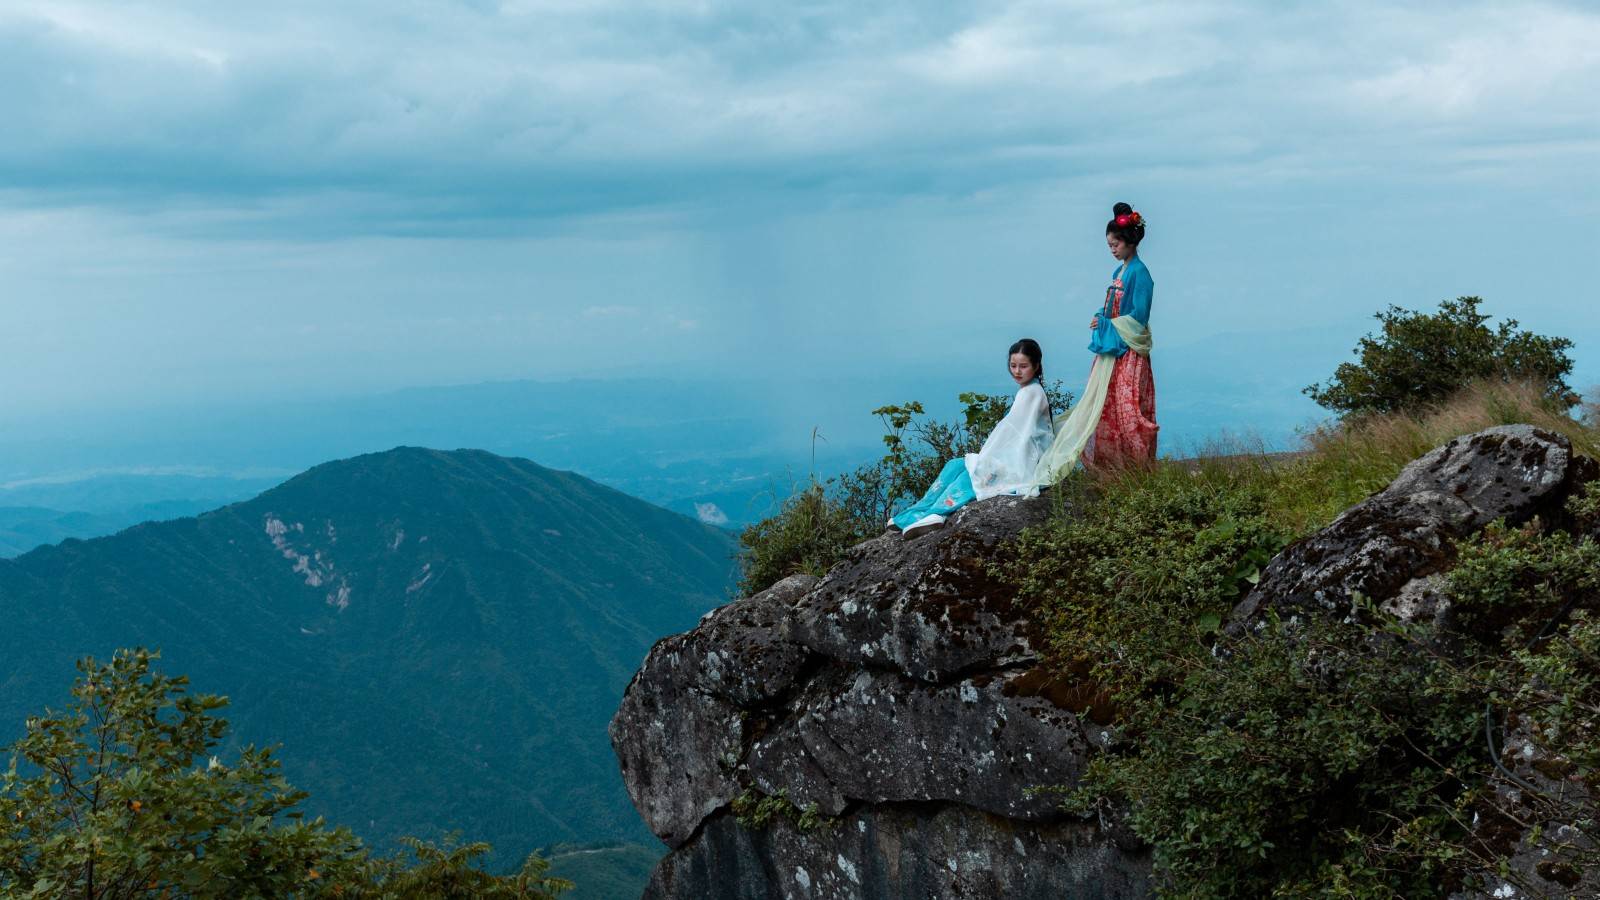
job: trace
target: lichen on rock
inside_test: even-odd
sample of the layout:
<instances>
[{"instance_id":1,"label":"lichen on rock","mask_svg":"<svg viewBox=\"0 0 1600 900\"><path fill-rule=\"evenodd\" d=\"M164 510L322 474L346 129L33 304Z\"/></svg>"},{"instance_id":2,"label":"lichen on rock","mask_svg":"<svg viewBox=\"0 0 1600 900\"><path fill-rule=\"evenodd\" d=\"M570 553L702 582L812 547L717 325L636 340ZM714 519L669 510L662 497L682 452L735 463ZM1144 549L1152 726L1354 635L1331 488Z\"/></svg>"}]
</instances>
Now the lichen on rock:
<instances>
[{"instance_id":1,"label":"lichen on rock","mask_svg":"<svg viewBox=\"0 0 1600 900\"><path fill-rule=\"evenodd\" d=\"M1117 710L1087 674L1041 659L1046 640L1039 625L991 573L990 563L1006 542L1049 517L1057 501L998 498L968 505L936 532L909 539L891 533L859 544L821 580L799 575L710 613L695 630L659 641L629 686L610 730L627 787L645 822L674 850L658 865L645 896L654 900L755 900L759 898L1122 898L1150 896L1155 888L1150 851L1133 835L1122 809L1092 820L1063 812L1052 789L1075 786L1093 754L1131 740L1110 731ZM1528 426L1505 426L1452 440L1409 464L1391 484L1276 556L1227 622L1216 651L1275 618L1357 616L1371 604L1404 622L1441 626L1451 614L1444 578L1455 563L1457 542L1493 521L1559 520L1572 491L1600 473L1562 437ZM1560 815L1506 831L1508 864L1557 885L1592 876L1573 872L1543 829L1559 834ZM760 828L741 825L732 807L737 797L763 797L803 815L772 815ZM1528 779L1561 780L1533 740L1512 736L1531 756L1505 764Z\"/></svg>"},{"instance_id":2,"label":"lichen on rock","mask_svg":"<svg viewBox=\"0 0 1600 900\"><path fill-rule=\"evenodd\" d=\"M659 641L628 689L610 730L628 789L646 822L675 850L659 866L647 896L665 898L755 898L1134 897L1148 894L1149 860L1146 849L1063 812L1052 789L1075 781L1105 729L1056 704L1051 693L1028 687L1038 662L1036 627L987 570L997 547L1050 514L1049 501L1007 497L971 504L932 534L907 539L893 532L859 545L820 581L797 576L710 613L694 631ZM775 796L833 824L806 830L778 815L763 830L741 827L730 807L740 795Z\"/></svg>"}]
</instances>

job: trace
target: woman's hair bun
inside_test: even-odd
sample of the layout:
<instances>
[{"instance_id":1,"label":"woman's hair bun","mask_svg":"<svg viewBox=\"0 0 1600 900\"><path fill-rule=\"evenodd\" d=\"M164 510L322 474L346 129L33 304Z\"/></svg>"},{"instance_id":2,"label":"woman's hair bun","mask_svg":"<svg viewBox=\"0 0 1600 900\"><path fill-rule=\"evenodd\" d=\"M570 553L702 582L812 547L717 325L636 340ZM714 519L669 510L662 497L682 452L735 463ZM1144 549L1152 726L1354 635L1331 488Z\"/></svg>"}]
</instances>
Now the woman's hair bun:
<instances>
[{"instance_id":1,"label":"woman's hair bun","mask_svg":"<svg viewBox=\"0 0 1600 900\"><path fill-rule=\"evenodd\" d=\"M1114 203L1112 219L1107 223L1106 234L1117 236L1123 241L1136 247L1142 240L1145 234L1145 223L1142 215L1125 202Z\"/></svg>"}]
</instances>

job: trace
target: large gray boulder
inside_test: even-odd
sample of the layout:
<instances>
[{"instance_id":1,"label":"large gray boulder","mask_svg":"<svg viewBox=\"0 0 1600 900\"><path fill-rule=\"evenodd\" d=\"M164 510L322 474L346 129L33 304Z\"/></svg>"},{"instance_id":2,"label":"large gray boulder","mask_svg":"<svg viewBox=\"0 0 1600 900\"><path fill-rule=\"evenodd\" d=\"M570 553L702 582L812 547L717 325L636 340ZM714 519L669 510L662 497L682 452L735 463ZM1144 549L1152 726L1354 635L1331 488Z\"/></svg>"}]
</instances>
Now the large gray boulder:
<instances>
[{"instance_id":1,"label":"large gray boulder","mask_svg":"<svg viewBox=\"0 0 1600 900\"><path fill-rule=\"evenodd\" d=\"M1595 477L1588 459L1575 456L1567 438L1529 425L1500 426L1457 438L1411 462L1389 486L1341 514L1327 527L1281 552L1265 569L1258 584L1234 611L1227 631L1234 635L1256 625L1269 608L1284 616L1319 612L1343 614L1350 609L1351 594L1358 593L1399 613L1438 614L1437 605L1429 602L1429 577L1448 569L1454 560L1453 542L1500 518L1516 525L1537 515L1558 516L1575 485Z\"/></svg>"},{"instance_id":2,"label":"large gray boulder","mask_svg":"<svg viewBox=\"0 0 1600 900\"><path fill-rule=\"evenodd\" d=\"M737 771L746 750L748 711L780 698L793 686L805 657L803 649L778 637L777 626L795 599L815 584L816 578L797 574L752 597L730 603L707 614L695 630L659 640L628 687L608 730L629 794L647 825L671 847L682 845L706 817L730 802L743 790Z\"/></svg>"},{"instance_id":3,"label":"large gray boulder","mask_svg":"<svg viewBox=\"0 0 1600 900\"><path fill-rule=\"evenodd\" d=\"M907 540L892 532L856 546L812 591L798 602L787 625L786 637L825 657L864 666L892 669L931 682L949 681L966 673L1034 661L1036 636L1028 618L990 574L995 549L1024 528L1045 521L1055 499L1047 496L1033 499L1002 497L965 506L941 529Z\"/></svg>"},{"instance_id":4,"label":"large gray boulder","mask_svg":"<svg viewBox=\"0 0 1600 900\"><path fill-rule=\"evenodd\" d=\"M1005 688L1021 674L1013 671L936 686L900 674L839 667L811 684L789 718L754 743L748 764L755 787L772 796L781 793L800 807L814 806L827 815L839 815L850 802L930 801L948 799L1016 820L1041 821L1063 818L1057 794L1044 790L1077 781L1091 740L1075 715L1038 696L1018 696Z\"/></svg>"},{"instance_id":5,"label":"large gray boulder","mask_svg":"<svg viewBox=\"0 0 1600 900\"><path fill-rule=\"evenodd\" d=\"M908 539L894 532L862 543L820 581L795 578L709 614L694 631L659 641L628 688L610 731L628 789L647 824L675 850L658 867L647 897L710 900L725 898L837 898L1132 897L1148 895L1149 853L1118 824L1107 828L1063 814L1055 789L1076 783L1093 748L1112 742L1104 727L1073 712L1065 692L1042 687L1035 626L988 570L1004 543L1051 514L1049 499L996 498L967 506L939 530ZM738 823L732 802L741 795L774 798L788 811L755 828ZM802 831L800 818L824 824Z\"/></svg>"}]
</instances>

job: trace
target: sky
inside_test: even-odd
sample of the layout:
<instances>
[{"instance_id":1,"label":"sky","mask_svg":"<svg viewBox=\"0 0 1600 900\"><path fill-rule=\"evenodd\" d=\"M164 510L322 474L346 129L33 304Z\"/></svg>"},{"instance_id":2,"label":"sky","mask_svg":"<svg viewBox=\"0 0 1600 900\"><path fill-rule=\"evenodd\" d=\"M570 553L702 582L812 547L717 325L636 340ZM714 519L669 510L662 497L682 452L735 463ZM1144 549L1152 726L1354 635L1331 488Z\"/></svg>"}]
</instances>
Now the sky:
<instances>
[{"instance_id":1,"label":"sky","mask_svg":"<svg viewBox=\"0 0 1600 900\"><path fill-rule=\"evenodd\" d=\"M1592 268L1600 253L1600 4L1581 2L895 2L756 3L580 0L279 0L275 3L0 1L0 426L148 408L352 396L413 386L531 378L685 377L771 382L778 396L815 403L831 377L963 378L1002 391L1004 347L1023 334L1038 338L1056 372L1087 368L1087 326L1113 268L1102 237L1112 202L1131 201L1151 224L1141 253L1157 282L1152 327L1158 347L1217 372L1314 359L1302 380L1323 377L1389 303L1420 309L1461 294L1483 295L1486 312L1576 340L1577 387L1600 383L1600 320ZM1195 382L1164 382L1156 356L1158 395L1180 404L1227 403Z\"/></svg>"}]
</instances>

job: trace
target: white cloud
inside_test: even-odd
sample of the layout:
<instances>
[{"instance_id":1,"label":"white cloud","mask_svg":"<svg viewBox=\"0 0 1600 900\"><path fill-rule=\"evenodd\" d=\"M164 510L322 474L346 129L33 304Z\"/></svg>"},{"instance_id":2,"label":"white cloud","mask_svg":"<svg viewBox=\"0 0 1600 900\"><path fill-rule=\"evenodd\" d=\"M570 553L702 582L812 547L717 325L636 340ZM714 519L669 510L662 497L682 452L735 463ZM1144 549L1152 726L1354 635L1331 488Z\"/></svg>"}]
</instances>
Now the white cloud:
<instances>
[{"instance_id":1,"label":"white cloud","mask_svg":"<svg viewBox=\"0 0 1600 900\"><path fill-rule=\"evenodd\" d=\"M900 1L757 7L730 2L341 3L294 0L262 8L174 0L166 3L22 2L0 11L0 36L13 51L0 60L0 114L13 126L0 150L0 176L55 203L172 203L197 196L241 208L242 218L350 233L403 227L409 234L616 210L703 204L759 192L818 195L819 183L847 192L969 195L1014 183L1111 174L1158 165L1198 170L1300 158L1327 165L1390 158L1396 121L1450 121L1449 134L1407 133L1412 155L1461 142L1584 138L1596 130L1583 98L1600 94L1600 14L1577 5L1458 3L1396 9L1383 3L1156 2L1134 5L1021 1L930 6Z\"/></svg>"},{"instance_id":2,"label":"white cloud","mask_svg":"<svg viewBox=\"0 0 1600 900\"><path fill-rule=\"evenodd\" d=\"M1595 123L1593 105L1596 87L1600 85L1600 14L1539 5L1492 8L1477 17L1413 19L1408 30L1436 29L1436 39L1400 56L1388 70L1354 80L1350 92L1360 107L1428 120L1467 120L1471 117L1522 112L1547 120Z\"/></svg>"},{"instance_id":3,"label":"white cloud","mask_svg":"<svg viewBox=\"0 0 1600 900\"><path fill-rule=\"evenodd\" d=\"M696 514L700 522L718 527L727 525L730 520L726 513L719 508L714 502L695 503Z\"/></svg>"},{"instance_id":4,"label":"white cloud","mask_svg":"<svg viewBox=\"0 0 1600 900\"><path fill-rule=\"evenodd\" d=\"M1054 349L1081 343L1064 310L1101 286L1099 224L1115 198L1146 206L1157 224L1150 251L1163 279L1162 328L1185 336L1366 313L1390 300L1419 306L1458 293L1524 297L1524 211L1556 215L1551 257L1585 258L1599 202L1593 189L1600 10L1587 3L1167 0L1121 5L1083 0L824 0L803 4L657 0L542 0L220 4L206 0L15 0L0 4L0 298L0 392L48 409L57 397L86 405L127 397L315 391L593 372L595 346L610 348L629 372L725 371L730 356L759 354L762 369L804 377L892 352L959 366L918 349L959 334L957 353L1029 332ZM1521 316L1533 327L1581 339L1582 267L1567 266Z\"/></svg>"}]
</instances>

